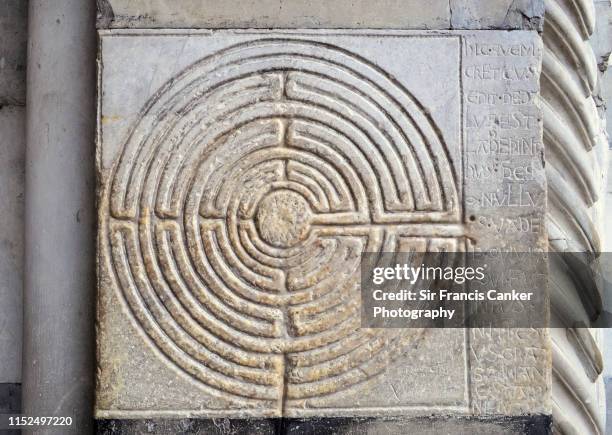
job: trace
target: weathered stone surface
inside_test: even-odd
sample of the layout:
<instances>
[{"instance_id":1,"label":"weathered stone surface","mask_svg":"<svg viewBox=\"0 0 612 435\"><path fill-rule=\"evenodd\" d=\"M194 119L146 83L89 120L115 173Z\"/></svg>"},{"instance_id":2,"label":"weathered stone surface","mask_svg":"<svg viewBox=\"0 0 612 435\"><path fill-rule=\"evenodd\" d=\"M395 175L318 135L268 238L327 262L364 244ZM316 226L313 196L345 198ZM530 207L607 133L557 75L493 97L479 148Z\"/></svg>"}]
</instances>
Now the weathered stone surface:
<instances>
[{"instance_id":1,"label":"weathered stone surface","mask_svg":"<svg viewBox=\"0 0 612 435\"><path fill-rule=\"evenodd\" d=\"M516 32L509 32L501 43L465 36L465 56L463 60L463 84L465 117L464 132L466 142L464 157L465 216L474 238L476 251L547 252L547 244L544 220L547 202L542 139L542 118L539 106L538 78L541 68L542 45L539 38L530 38ZM472 407L476 413L516 415L523 413L550 413L550 374L551 356L547 330L498 329L472 328L470 332L471 363L470 367ZM548 267L519 261L518 266L508 257L507 271L510 279L527 276L535 277L541 291L546 291ZM513 268L519 273L513 278Z\"/></svg>"},{"instance_id":2,"label":"weathered stone surface","mask_svg":"<svg viewBox=\"0 0 612 435\"><path fill-rule=\"evenodd\" d=\"M279 431L280 421L273 419L236 419L220 418L216 419L153 419L141 420L137 419L113 420L97 420L96 435L140 435L144 433L154 435L180 434L199 435L272 435L283 433Z\"/></svg>"},{"instance_id":3,"label":"weathered stone surface","mask_svg":"<svg viewBox=\"0 0 612 435\"><path fill-rule=\"evenodd\" d=\"M0 383L16 383L21 382L22 297L23 275L23 243L25 144L25 112L22 107L6 106L0 108L0 214L2 221L0 228Z\"/></svg>"},{"instance_id":4,"label":"weathered stone surface","mask_svg":"<svg viewBox=\"0 0 612 435\"><path fill-rule=\"evenodd\" d=\"M336 0L332 2L324 0L248 0L228 0L221 2L214 0L185 0L178 3L172 0L103 0L98 2L98 25L102 28L199 28L408 28L430 28L434 29L449 28L450 20L449 0L432 0L427 3L427 7L423 7L421 0Z\"/></svg>"},{"instance_id":5,"label":"weathered stone surface","mask_svg":"<svg viewBox=\"0 0 612 435\"><path fill-rule=\"evenodd\" d=\"M21 389L19 383L0 383L0 414L15 414L20 412L21 406Z\"/></svg>"},{"instance_id":6,"label":"weathered stone surface","mask_svg":"<svg viewBox=\"0 0 612 435\"><path fill-rule=\"evenodd\" d=\"M98 418L164 417L275 416L295 417L448 414L515 415L550 412L550 350L545 332L400 329L392 330L359 329L359 253L397 250L397 246L457 249L503 249L520 251L545 247L543 218L546 202L541 139L541 119L537 105L541 44L536 32L508 32L278 31L107 31L101 33L98 164L99 192Z\"/></svg>"},{"instance_id":7,"label":"weathered stone surface","mask_svg":"<svg viewBox=\"0 0 612 435\"><path fill-rule=\"evenodd\" d=\"M25 101L25 91L27 24L27 1L21 0L3 0L0 4L0 105L13 104L23 105Z\"/></svg>"},{"instance_id":8,"label":"weathered stone surface","mask_svg":"<svg viewBox=\"0 0 612 435\"><path fill-rule=\"evenodd\" d=\"M523 29L542 30L545 10L544 0L450 0L451 16L451 28L456 29Z\"/></svg>"},{"instance_id":9,"label":"weathered stone surface","mask_svg":"<svg viewBox=\"0 0 612 435\"><path fill-rule=\"evenodd\" d=\"M15 414L19 414L21 411L21 384L17 383L0 383L0 415ZM0 430L4 435L21 435L21 430L10 430L6 428L7 420L5 416L0 426L5 428Z\"/></svg>"},{"instance_id":10,"label":"weathered stone surface","mask_svg":"<svg viewBox=\"0 0 612 435\"><path fill-rule=\"evenodd\" d=\"M522 434L529 435L548 435L551 430L551 418L544 416L528 416L509 418L486 419L482 418L446 417L431 417L409 419L401 418L348 418L301 420L293 419L286 422L283 431L278 433L293 435L305 435L322 433L337 434L353 434L376 435L380 434L397 435L409 434L430 435L448 434L467 435L477 434L498 435Z\"/></svg>"},{"instance_id":11,"label":"weathered stone surface","mask_svg":"<svg viewBox=\"0 0 612 435\"><path fill-rule=\"evenodd\" d=\"M424 4L422 0L336 0L332 2L325 0L228 0L221 2L213 0L185 0L178 2L171 0L98 0L98 28L375 28L398 29L508 29L541 30L544 11L543 0L431 0Z\"/></svg>"},{"instance_id":12,"label":"weathered stone surface","mask_svg":"<svg viewBox=\"0 0 612 435\"><path fill-rule=\"evenodd\" d=\"M403 435L407 433L417 433L421 435L455 434L460 435L485 434L492 435L548 435L553 427L550 417L538 415L534 416L508 417L492 419L449 416L417 418L325 418L299 419L268 419L264 420L250 419L241 420L231 419L195 419L163 420L147 419L101 420L97 421L97 435L139 435L144 433L154 435L165 435L171 433L181 433L193 435L278 435L346 434L375 435L383 433L387 435Z\"/></svg>"}]
</instances>

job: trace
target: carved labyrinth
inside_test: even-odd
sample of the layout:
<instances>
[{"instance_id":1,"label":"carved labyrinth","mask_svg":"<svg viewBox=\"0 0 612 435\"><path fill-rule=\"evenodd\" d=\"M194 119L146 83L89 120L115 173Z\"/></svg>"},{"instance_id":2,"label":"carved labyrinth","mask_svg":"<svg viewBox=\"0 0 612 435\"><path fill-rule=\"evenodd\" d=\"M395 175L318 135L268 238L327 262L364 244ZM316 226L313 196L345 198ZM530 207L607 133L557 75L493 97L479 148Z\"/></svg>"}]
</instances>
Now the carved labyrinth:
<instances>
[{"instance_id":1,"label":"carved labyrinth","mask_svg":"<svg viewBox=\"0 0 612 435\"><path fill-rule=\"evenodd\" d=\"M107 224L109 255L120 290L136 321L155 345L178 368L212 392L245 404L265 400L284 405L343 391L380 374L423 331L415 330L360 330L360 256L362 252L456 249L462 235L456 177L442 138L422 107L388 74L363 59L337 47L310 41L266 39L237 45L203 59L169 82L150 100L132 131L108 181L107 198L110 214Z\"/></svg>"}]
</instances>

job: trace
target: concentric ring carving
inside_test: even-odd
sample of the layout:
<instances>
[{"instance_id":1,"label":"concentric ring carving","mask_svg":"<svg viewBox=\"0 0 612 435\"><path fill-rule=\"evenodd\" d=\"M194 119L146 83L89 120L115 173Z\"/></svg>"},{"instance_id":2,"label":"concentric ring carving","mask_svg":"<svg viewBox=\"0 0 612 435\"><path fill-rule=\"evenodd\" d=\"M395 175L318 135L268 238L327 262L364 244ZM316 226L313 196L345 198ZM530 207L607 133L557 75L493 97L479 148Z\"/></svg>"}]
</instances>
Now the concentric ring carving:
<instances>
[{"instance_id":1,"label":"concentric ring carving","mask_svg":"<svg viewBox=\"0 0 612 435\"><path fill-rule=\"evenodd\" d=\"M281 404L337 393L380 374L421 331L360 330L359 264L361 252L456 249L460 234L458 192L454 171L440 134L420 104L388 74L358 56L337 47L311 41L264 39L232 46L198 62L166 84L148 103L130 134L108 182L106 195L111 214L107 224L109 255L122 294L138 324L167 359L202 385L240 402L270 400Z\"/></svg>"}]
</instances>

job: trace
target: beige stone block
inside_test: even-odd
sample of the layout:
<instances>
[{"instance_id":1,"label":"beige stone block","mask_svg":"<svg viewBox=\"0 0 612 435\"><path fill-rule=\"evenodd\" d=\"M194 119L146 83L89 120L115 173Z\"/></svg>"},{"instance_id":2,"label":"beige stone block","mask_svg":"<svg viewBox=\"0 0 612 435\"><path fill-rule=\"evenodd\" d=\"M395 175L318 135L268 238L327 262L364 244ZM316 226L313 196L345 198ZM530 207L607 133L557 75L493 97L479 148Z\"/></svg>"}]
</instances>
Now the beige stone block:
<instances>
[{"instance_id":1,"label":"beige stone block","mask_svg":"<svg viewBox=\"0 0 612 435\"><path fill-rule=\"evenodd\" d=\"M549 413L550 353L547 334L454 329L365 329L360 327L359 261L361 252L395 251L400 246L459 249L468 246L522 250L545 246L543 219L546 201L541 142L541 118L537 104L541 49L536 32L483 32L311 31L101 31L98 144L99 209L98 256L98 417L197 416L316 416ZM529 234L501 233L504 222L530 218ZM503 174L518 167L531 178L517 180ZM519 363L526 367L522 376L512 371Z\"/></svg>"},{"instance_id":2,"label":"beige stone block","mask_svg":"<svg viewBox=\"0 0 612 435\"><path fill-rule=\"evenodd\" d=\"M291 0L228 0L221 2L210 0L185 0L178 2L171 0L106 0L98 2L98 28L354 28L401 29L473 29L542 30L544 11L544 0L433 0L425 2L421 0Z\"/></svg>"},{"instance_id":3,"label":"beige stone block","mask_svg":"<svg viewBox=\"0 0 612 435\"><path fill-rule=\"evenodd\" d=\"M99 5L98 26L102 28L296 28L393 28L416 29L442 29L449 28L451 15L448 0L433 0L427 2L427 7L423 7L422 0L314 0L228 0L221 2L214 0L185 0L178 2L171 0L105 0Z\"/></svg>"}]
</instances>

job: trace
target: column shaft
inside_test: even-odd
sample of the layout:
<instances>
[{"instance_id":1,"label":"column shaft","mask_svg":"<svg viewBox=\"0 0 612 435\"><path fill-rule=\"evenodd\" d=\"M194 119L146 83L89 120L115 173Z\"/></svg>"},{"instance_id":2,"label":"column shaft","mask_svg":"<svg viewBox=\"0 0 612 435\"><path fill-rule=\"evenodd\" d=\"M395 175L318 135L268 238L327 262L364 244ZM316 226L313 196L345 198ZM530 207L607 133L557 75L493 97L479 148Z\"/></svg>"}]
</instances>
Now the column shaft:
<instances>
[{"instance_id":1,"label":"column shaft","mask_svg":"<svg viewBox=\"0 0 612 435\"><path fill-rule=\"evenodd\" d=\"M27 90L26 213L26 255L24 301L24 330L23 397L25 414L36 416L71 416L74 420L73 426L62 431L66 434L91 432L95 367L94 347L95 273L94 151L95 123L95 58L96 54L95 5L94 0L31 0L29 7L29 26ZM37 429L32 433L47 433L46 429Z\"/></svg>"}]
</instances>

